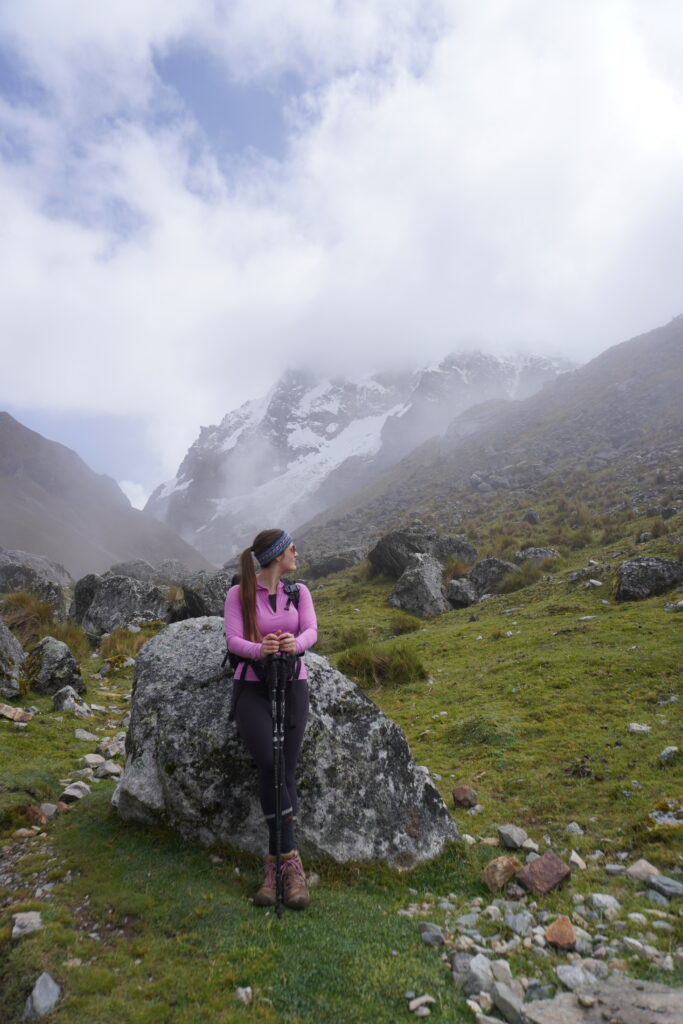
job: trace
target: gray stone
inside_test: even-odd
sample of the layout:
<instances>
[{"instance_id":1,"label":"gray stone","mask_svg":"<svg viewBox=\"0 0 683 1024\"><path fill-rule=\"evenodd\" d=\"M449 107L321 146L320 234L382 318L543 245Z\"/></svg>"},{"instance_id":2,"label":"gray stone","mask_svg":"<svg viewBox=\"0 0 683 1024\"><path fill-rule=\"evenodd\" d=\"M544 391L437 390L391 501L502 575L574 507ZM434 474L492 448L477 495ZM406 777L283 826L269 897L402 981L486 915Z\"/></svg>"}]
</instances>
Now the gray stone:
<instances>
[{"instance_id":1,"label":"gray stone","mask_svg":"<svg viewBox=\"0 0 683 1024\"><path fill-rule=\"evenodd\" d=\"M519 827L512 824L507 824L498 828L498 835L502 846L509 849L517 849L521 848L528 838L527 833Z\"/></svg>"},{"instance_id":2,"label":"gray stone","mask_svg":"<svg viewBox=\"0 0 683 1024\"><path fill-rule=\"evenodd\" d=\"M446 600L452 608L461 608L468 607L477 601L477 592L473 583L465 577L452 579L446 584L445 593Z\"/></svg>"},{"instance_id":3,"label":"gray stone","mask_svg":"<svg viewBox=\"0 0 683 1024\"><path fill-rule=\"evenodd\" d=\"M683 989L670 987L657 983L632 978L619 974L597 983L592 989L593 1002L582 1006L575 992L567 992L550 999L524 1004L522 1024L605 1024L610 1021L617 1021L621 1024L653 1024L654 1019L660 1024L679 1024L683 1017Z\"/></svg>"},{"instance_id":4,"label":"gray stone","mask_svg":"<svg viewBox=\"0 0 683 1024\"><path fill-rule=\"evenodd\" d=\"M598 978L591 972L577 964L560 964L554 969L559 979L565 987L573 991L579 989L592 990L597 986Z\"/></svg>"},{"instance_id":5,"label":"gray stone","mask_svg":"<svg viewBox=\"0 0 683 1024\"><path fill-rule=\"evenodd\" d=\"M663 749L659 755L659 760L662 765L670 764L679 759L679 747L675 746L668 746Z\"/></svg>"},{"instance_id":6,"label":"gray stone","mask_svg":"<svg viewBox=\"0 0 683 1024\"><path fill-rule=\"evenodd\" d=\"M165 590L153 584L143 582L128 576L99 576L91 574L77 581L74 590L74 600L70 614L88 632L96 635L125 627L134 620L146 621L155 620L170 621L174 613L173 601ZM181 592L179 603L183 601Z\"/></svg>"},{"instance_id":7,"label":"gray stone","mask_svg":"<svg viewBox=\"0 0 683 1024\"><path fill-rule=\"evenodd\" d=\"M625 561L618 567L616 575L616 597L620 600L639 600L663 593L679 583L683 582L683 561L673 562L658 558L645 556Z\"/></svg>"},{"instance_id":8,"label":"gray stone","mask_svg":"<svg viewBox=\"0 0 683 1024\"><path fill-rule=\"evenodd\" d=\"M207 845L223 842L254 851L262 851L265 836L255 767L229 718L232 685L228 669L221 668L225 647L222 618L205 617L172 624L147 642L137 656L130 725L126 739L126 765L112 802L125 820L165 823L186 838ZM333 668L326 659L309 651L305 657L309 676L311 709L299 763L300 816L299 835L301 848L309 854L329 856L337 860L379 860L406 867L435 857L459 833L427 771L414 763L404 735L356 686Z\"/></svg>"},{"instance_id":9,"label":"gray stone","mask_svg":"<svg viewBox=\"0 0 683 1024\"><path fill-rule=\"evenodd\" d=\"M529 934L534 921L533 916L529 911L524 910L516 913L509 909L505 911L504 922L507 927L515 933L523 937Z\"/></svg>"},{"instance_id":10,"label":"gray stone","mask_svg":"<svg viewBox=\"0 0 683 1024\"><path fill-rule=\"evenodd\" d=\"M95 742L98 740L98 736L86 730L82 729L76 729L74 733L76 739L85 742Z\"/></svg>"},{"instance_id":11,"label":"gray stone","mask_svg":"<svg viewBox=\"0 0 683 1024\"><path fill-rule=\"evenodd\" d=\"M566 826L565 831L570 834L579 835L583 835L584 831L580 825L576 821L572 821Z\"/></svg>"},{"instance_id":12,"label":"gray stone","mask_svg":"<svg viewBox=\"0 0 683 1024\"><path fill-rule=\"evenodd\" d=\"M71 711L78 717L90 717L91 711L87 704L79 698L79 696L75 689L70 685L66 685L56 692L53 696L53 707L55 711Z\"/></svg>"},{"instance_id":13,"label":"gray stone","mask_svg":"<svg viewBox=\"0 0 683 1024\"><path fill-rule=\"evenodd\" d=\"M594 909L603 914L609 919L612 920L618 916L621 910L621 905L617 899L609 894L601 893L593 893L588 896L587 901Z\"/></svg>"},{"instance_id":14,"label":"gray stone","mask_svg":"<svg viewBox=\"0 0 683 1024\"><path fill-rule=\"evenodd\" d=\"M24 666L24 673L31 688L38 693L47 694L55 694L64 687L69 686L78 694L85 692L86 688L77 662L66 644L52 637L48 636L39 641L28 654Z\"/></svg>"},{"instance_id":15,"label":"gray stone","mask_svg":"<svg viewBox=\"0 0 683 1024\"><path fill-rule=\"evenodd\" d=\"M463 986L464 990L467 995L475 995L481 991L490 992L494 981L491 961L483 954L477 954L470 962L467 974Z\"/></svg>"},{"instance_id":16,"label":"gray stone","mask_svg":"<svg viewBox=\"0 0 683 1024\"><path fill-rule=\"evenodd\" d=\"M683 883L667 876L663 875L652 875L646 880L647 887L666 897L667 899L683 897Z\"/></svg>"},{"instance_id":17,"label":"gray stone","mask_svg":"<svg viewBox=\"0 0 683 1024\"><path fill-rule=\"evenodd\" d=\"M420 525L415 525L405 529L394 531L382 537L368 553L368 559L373 571L385 575L397 581L409 566L412 556L416 554L429 555L442 566L450 558L455 557L468 564L472 564L477 556L476 549L462 537L438 533Z\"/></svg>"},{"instance_id":18,"label":"gray stone","mask_svg":"<svg viewBox=\"0 0 683 1024\"><path fill-rule=\"evenodd\" d=\"M441 928L437 924L430 922L419 922L418 926L420 931L421 937L424 943L434 946L443 945L445 942L445 937Z\"/></svg>"},{"instance_id":19,"label":"gray stone","mask_svg":"<svg viewBox=\"0 0 683 1024\"><path fill-rule=\"evenodd\" d=\"M50 1013L56 1006L60 996L61 988L48 973L43 972L39 977L33 989L26 1002L22 1020L29 1020L45 1016Z\"/></svg>"},{"instance_id":20,"label":"gray stone","mask_svg":"<svg viewBox=\"0 0 683 1024\"><path fill-rule=\"evenodd\" d=\"M442 565L431 556L424 554L414 554L406 569L394 586L388 598L389 604L409 613L422 617L440 614L448 608L442 581Z\"/></svg>"},{"instance_id":21,"label":"gray stone","mask_svg":"<svg viewBox=\"0 0 683 1024\"><path fill-rule=\"evenodd\" d=\"M111 760L107 760L95 768L95 777L99 778L118 777L122 775L123 771L122 766Z\"/></svg>"},{"instance_id":22,"label":"gray stone","mask_svg":"<svg viewBox=\"0 0 683 1024\"><path fill-rule=\"evenodd\" d=\"M485 594L491 592L500 581L511 572L515 572L517 568L515 564L494 557L490 557L480 561L471 569L466 578L473 584L479 598Z\"/></svg>"},{"instance_id":23,"label":"gray stone","mask_svg":"<svg viewBox=\"0 0 683 1024\"><path fill-rule=\"evenodd\" d=\"M80 800L91 791L89 786L85 783L81 781L77 781L68 786L63 792L59 798L61 802L68 803L72 803Z\"/></svg>"},{"instance_id":24,"label":"gray stone","mask_svg":"<svg viewBox=\"0 0 683 1024\"><path fill-rule=\"evenodd\" d=\"M0 551L0 593L28 592L51 605L54 617L60 622L66 619L69 609L73 579L63 566L39 555L18 550Z\"/></svg>"},{"instance_id":25,"label":"gray stone","mask_svg":"<svg viewBox=\"0 0 683 1024\"><path fill-rule=\"evenodd\" d=\"M110 759L117 756L125 756L125 741L117 737L107 737L98 744L97 751L104 759Z\"/></svg>"},{"instance_id":26,"label":"gray stone","mask_svg":"<svg viewBox=\"0 0 683 1024\"><path fill-rule=\"evenodd\" d=\"M20 695L20 677L25 655L22 645L0 618L0 698L13 699Z\"/></svg>"},{"instance_id":27,"label":"gray stone","mask_svg":"<svg viewBox=\"0 0 683 1024\"><path fill-rule=\"evenodd\" d=\"M547 559L554 559L559 557L559 551L551 547L542 547L528 546L516 552L513 557L516 563L521 564L525 561L530 560L538 565Z\"/></svg>"},{"instance_id":28,"label":"gray stone","mask_svg":"<svg viewBox=\"0 0 683 1024\"><path fill-rule=\"evenodd\" d=\"M13 914L12 917L13 924L11 936L13 940L21 938L43 928L44 927L40 911L26 911Z\"/></svg>"},{"instance_id":29,"label":"gray stone","mask_svg":"<svg viewBox=\"0 0 683 1024\"><path fill-rule=\"evenodd\" d=\"M507 1021L511 1024L517 1024L521 1021L522 999L505 983L498 981L494 981L491 990L491 996L496 1007Z\"/></svg>"},{"instance_id":30,"label":"gray stone","mask_svg":"<svg viewBox=\"0 0 683 1024\"><path fill-rule=\"evenodd\" d=\"M355 549L326 554L319 554L314 557L309 558L306 573L306 578L318 579L341 571L354 566L362 560L362 553Z\"/></svg>"},{"instance_id":31,"label":"gray stone","mask_svg":"<svg viewBox=\"0 0 683 1024\"><path fill-rule=\"evenodd\" d=\"M655 906L665 908L669 906L669 901L667 897L658 892L653 889L649 889L645 894L644 897L647 901Z\"/></svg>"}]
</instances>

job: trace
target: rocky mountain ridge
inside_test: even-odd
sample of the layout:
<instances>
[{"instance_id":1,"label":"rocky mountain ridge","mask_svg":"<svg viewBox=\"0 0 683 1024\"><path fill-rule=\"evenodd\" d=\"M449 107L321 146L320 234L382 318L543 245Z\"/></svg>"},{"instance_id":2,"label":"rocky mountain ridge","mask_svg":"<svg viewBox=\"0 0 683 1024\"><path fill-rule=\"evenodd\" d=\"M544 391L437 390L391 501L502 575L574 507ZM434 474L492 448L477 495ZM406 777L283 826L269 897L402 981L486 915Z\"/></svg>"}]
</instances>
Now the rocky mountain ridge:
<instances>
[{"instance_id":1,"label":"rocky mountain ridge","mask_svg":"<svg viewBox=\"0 0 683 1024\"><path fill-rule=\"evenodd\" d=\"M488 402L455 417L442 437L428 441L370 484L305 524L298 531L306 550L314 557L347 547L364 549L385 531L400 527L416 513L442 529L457 529L470 507L478 506L503 493L531 493L535 487L554 477L561 487L563 474L582 466L588 474L612 470L635 500L647 474L654 475L659 466L678 466L673 483L683 482L683 404L683 314L662 327L608 349L585 366L558 377L533 396L516 403ZM661 478L664 490L673 480L663 471Z\"/></svg>"},{"instance_id":2,"label":"rocky mountain ridge","mask_svg":"<svg viewBox=\"0 0 683 1024\"><path fill-rule=\"evenodd\" d=\"M204 427L184 459L174 480L156 489L145 509L167 523L214 561L224 561L243 548L262 525L266 511L293 529L372 479L429 438L442 433L457 414L484 401L524 399L570 366L566 362L533 356L505 359L481 353L464 353L447 356L441 363L412 372L382 373L366 379L317 377L309 373L288 370L264 398L249 402L225 416L218 426Z\"/></svg>"},{"instance_id":3,"label":"rocky mountain ridge","mask_svg":"<svg viewBox=\"0 0 683 1024\"><path fill-rule=\"evenodd\" d=\"M131 507L130 502L112 478L93 472L74 451L27 428L5 412L0 413L0 546L25 552L34 552L62 564L75 577L94 571L100 571L123 559L140 558L155 562L171 558L178 559L191 568L204 569L212 567L209 562L168 527L147 514Z\"/></svg>"}]
</instances>

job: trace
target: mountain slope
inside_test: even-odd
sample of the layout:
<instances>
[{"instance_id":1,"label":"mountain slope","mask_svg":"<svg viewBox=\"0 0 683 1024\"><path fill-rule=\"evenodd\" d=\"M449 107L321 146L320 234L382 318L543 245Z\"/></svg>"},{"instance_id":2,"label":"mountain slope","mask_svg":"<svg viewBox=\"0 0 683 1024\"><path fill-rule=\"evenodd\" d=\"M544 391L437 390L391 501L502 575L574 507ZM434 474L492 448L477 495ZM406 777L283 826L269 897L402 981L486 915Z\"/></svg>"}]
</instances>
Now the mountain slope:
<instances>
[{"instance_id":1,"label":"mountain slope","mask_svg":"<svg viewBox=\"0 0 683 1024\"><path fill-rule=\"evenodd\" d=\"M166 526L144 513L133 508L114 480L90 469L75 452L25 427L6 412L0 412L0 546L34 552L61 563L76 577L92 571L102 571L118 561L140 558L156 563L164 559L176 558L193 568L208 568L210 563Z\"/></svg>"},{"instance_id":2,"label":"mountain slope","mask_svg":"<svg viewBox=\"0 0 683 1024\"><path fill-rule=\"evenodd\" d=\"M147 510L170 525L213 560L224 561L246 545L263 523L286 523L290 530L374 478L426 439L443 431L455 414L486 399L524 398L569 365L537 357L502 359L476 352L449 356L439 364L411 373L380 374L368 379L324 379L298 372L287 372L264 399L250 402L226 416L219 425L203 429L184 459L174 480L156 490L148 501Z\"/></svg>"},{"instance_id":3,"label":"mountain slope","mask_svg":"<svg viewBox=\"0 0 683 1024\"><path fill-rule=\"evenodd\" d=\"M417 513L446 528L458 526L468 503L481 502L501 492L522 492L554 476L561 484L563 474L582 465L595 473L609 469L626 491L637 489L658 461L671 465L683 464L683 315L664 326L609 349L588 364L549 383L537 394L515 404L490 402L464 413L452 421L442 438L428 442L368 486L307 523L297 532L310 552L318 554L350 546L362 547L381 532L399 525Z\"/></svg>"}]
</instances>

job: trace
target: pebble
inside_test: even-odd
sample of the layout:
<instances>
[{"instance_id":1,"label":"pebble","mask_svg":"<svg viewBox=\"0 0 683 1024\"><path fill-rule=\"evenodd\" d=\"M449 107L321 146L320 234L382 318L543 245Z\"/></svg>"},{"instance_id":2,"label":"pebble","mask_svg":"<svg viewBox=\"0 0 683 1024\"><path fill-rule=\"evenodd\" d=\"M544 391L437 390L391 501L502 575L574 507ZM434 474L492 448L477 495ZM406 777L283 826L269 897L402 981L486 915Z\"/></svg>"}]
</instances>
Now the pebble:
<instances>
[{"instance_id":1,"label":"pebble","mask_svg":"<svg viewBox=\"0 0 683 1024\"><path fill-rule=\"evenodd\" d=\"M23 1019L30 1020L36 1017L43 1017L50 1013L57 1004L61 992L61 988L48 973L44 972L38 978L34 987L26 1002Z\"/></svg>"},{"instance_id":2,"label":"pebble","mask_svg":"<svg viewBox=\"0 0 683 1024\"><path fill-rule=\"evenodd\" d=\"M677 759L679 752L679 748L676 746L668 746L663 749L659 755L659 760L662 765L670 763Z\"/></svg>"},{"instance_id":3,"label":"pebble","mask_svg":"<svg viewBox=\"0 0 683 1024\"><path fill-rule=\"evenodd\" d=\"M246 986L244 987L237 987L235 990L235 1001L241 1005L250 1005L253 998L253 994L251 986Z\"/></svg>"},{"instance_id":4,"label":"pebble","mask_svg":"<svg viewBox=\"0 0 683 1024\"><path fill-rule=\"evenodd\" d=\"M576 821L572 821L566 826L565 831L570 834L583 835L584 831L581 827Z\"/></svg>"},{"instance_id":5,"label":"pebble","mask_svg":"<svg viewBox=\"0 0 683 1024\"><path fill-rule=\"evenodd\" d=\"M428 1004L433 1004L437 1001L432 996L428 994L423 995L412 999L409 1003L408 1008L411 1012L415 1012L419 1008Z\"/></svg>"},{"instance_id":6,"label":"pebble","mask_svg":"<svg viewBox=\"0 0 683 1024\"><path fill-rule=\"evenodd\" d=\"M631 722L628 727L628 732L632 734L639 735L646 735L651 731L651 726L646 724Z\"/></svg>"}]
</instances>

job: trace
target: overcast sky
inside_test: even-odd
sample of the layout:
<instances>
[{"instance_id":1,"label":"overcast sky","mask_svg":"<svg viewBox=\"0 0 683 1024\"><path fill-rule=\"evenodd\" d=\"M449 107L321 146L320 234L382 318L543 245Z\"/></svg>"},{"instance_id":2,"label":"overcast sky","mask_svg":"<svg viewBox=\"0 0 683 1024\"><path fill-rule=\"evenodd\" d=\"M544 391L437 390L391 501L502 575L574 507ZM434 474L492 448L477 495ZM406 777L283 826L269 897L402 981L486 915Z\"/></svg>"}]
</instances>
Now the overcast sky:
<instances>
[{"instance_id":1,"label":"overcast sky","mask_svg":"<svg viewBox=\"0 0 683 1024\"><path fill-rule=\"evenodd\" d=\"M0 11L0 406L33 428L76 449L92 467L125 482L129 495L140 496L173 474L201 425L213 423L244 400L262 394L286 365L325 365L355 373L397 362L416 365L462 347L561 353L581 360L683 312L683 3L671 0L191 0L3 0Z\"/></svg>"}]
</instances>

